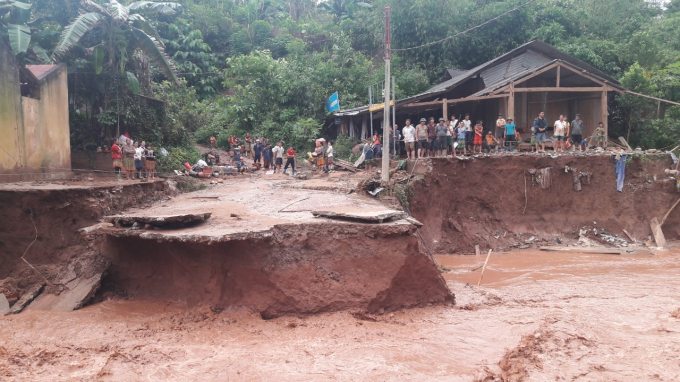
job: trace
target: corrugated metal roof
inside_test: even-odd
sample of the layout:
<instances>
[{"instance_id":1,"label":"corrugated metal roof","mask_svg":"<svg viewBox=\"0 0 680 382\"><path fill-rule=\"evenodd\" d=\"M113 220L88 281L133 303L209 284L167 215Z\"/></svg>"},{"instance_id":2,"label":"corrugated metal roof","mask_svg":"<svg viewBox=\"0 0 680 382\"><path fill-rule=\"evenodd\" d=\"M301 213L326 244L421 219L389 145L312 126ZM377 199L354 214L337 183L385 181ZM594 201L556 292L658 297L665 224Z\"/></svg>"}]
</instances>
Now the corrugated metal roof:
<instances>
[{"instance_id":1,"label":"corrugated metal roof","mask_svg":"<svg viewBox=\"0 0 680 382\"><path fill-rule=\"evenodd\" d=\"M617 87L618 82L597 69L578 59L561 52L549 45L539 40L533 40L501 56L467 71L462 71L455 77L434 86L422 93L397 101L397 104L411 103L426 97L430 97L451 90L478 74L484 79L485 89L467 97L471 97L488 94L512 81L522 77L557 60L561 60ZM356 115L368 110L368 106L339 111L335 115L339 116L346 115Z\"/></svg>"}]
</instances>

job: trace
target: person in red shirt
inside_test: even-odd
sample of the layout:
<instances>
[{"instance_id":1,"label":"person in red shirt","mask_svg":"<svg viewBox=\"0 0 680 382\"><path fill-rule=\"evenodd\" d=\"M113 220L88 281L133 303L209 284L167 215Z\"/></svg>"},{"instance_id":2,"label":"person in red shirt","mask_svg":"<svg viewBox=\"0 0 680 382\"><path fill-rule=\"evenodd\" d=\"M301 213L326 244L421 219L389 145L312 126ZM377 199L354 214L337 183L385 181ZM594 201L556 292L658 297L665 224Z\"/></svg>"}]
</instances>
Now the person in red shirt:
<instances>
[{"instance_id":1,"label":"person in red shirt","mask_svg":"<svg viewBox=\"0 0 680 382\"><path fill-rule=\"evenodd\" d=\"M116 143L116 139L114 139L111 148L112 158L116 181L122 181L120 173L123 165L122 160L122 151L120 147Z\"/></svg>"},{"instance_id":2,"label":"person in red shirt","mask_svg":"<svg viewBox=\"0 0 680 382\"><path fill-rule=\"evenodd\" d=\"M295 173L295 156L296 152L291 145L286 152L287 156L287 159L284 167L283 174L286 174L287 169L289 165L292 167L292 174L294 177Z\"/></svg>"}]
</instances>

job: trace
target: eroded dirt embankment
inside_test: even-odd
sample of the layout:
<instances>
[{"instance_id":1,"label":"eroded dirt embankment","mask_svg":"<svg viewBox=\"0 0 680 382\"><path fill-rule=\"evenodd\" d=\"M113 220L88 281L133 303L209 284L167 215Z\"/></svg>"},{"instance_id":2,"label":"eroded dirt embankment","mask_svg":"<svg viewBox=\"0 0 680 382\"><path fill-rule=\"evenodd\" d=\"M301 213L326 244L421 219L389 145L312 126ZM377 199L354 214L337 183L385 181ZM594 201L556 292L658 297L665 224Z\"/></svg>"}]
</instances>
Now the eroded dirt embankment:
<instances>
[{"instance_id":1,"label":"eroded dirt embankment","mask_svg":"<svg viewBox=\"0 0 680 382\"><path fill-rule=\"evenodd\" d=\"M18 298L25 290L42 279L20 259L31 243L35 240L26 254L25 258L48 278L55 276L62 263L79 256L88 251L78 230L97 222L102 216L162 199L177 192L166 183L161 181L145 183L126 183L102 186L78 186L51 184L36 186L16 186L6 185L0 191L0 244L0 293L4 293L12 300Z\"/></svg>"},{"instance_id":2,"label":"eroded dirt embankment","mask_svg":"<svg viewBox=\"0 0 680 382\"><path fill-rule=\"evenodd\" d=\"M433 261L419 250L413 226L406 223L373 224L324 223L275 225L272 229L222 241L212 241L186 237L175 240L152 240L136 237L137 231L118 231L100 238L100 252L112 261L101 295L116 293L135 299L184 301L190 306L208 305L214 310L245 308L260 313L264 319L285 315L309 314L347 309L359 309L374 313L430 304L453 303L454 299Z\"/></svg>"},{"instance_id":3,"label":"eroded dirt embankment","mask_svg":"<svg viewBox=\"0 0 680 382\"><path fill-rule=\"evenodd\" d=\"M627 166L623 193L617 192L614 162L610 155L594 156L538 156L490 157L461 161L454 159L436 159L429 162L430 169L421 181L415 182L409 207L412 214L425 225L420 232L438 253L474 252L474 245L494 249L518 247L535 235L533 243L546 242L558 244L578 239L580 230L585 227L605 230L626 239L623 228L638 240L646 241L651 234L649 222L653 216L660 220L680 195L676 192L674 182L662 172L671 165L670 156L662 155L633 158ZM666 238L672 240L680 238L680 211L675 211L668 219L664 227ZM592 173L590 184L583 183L581 192L574 191L572 172L565 173L565 166ZM534 181L528 170L551 167L551 187L544 189Z\"/></svg>"}]
</instances>

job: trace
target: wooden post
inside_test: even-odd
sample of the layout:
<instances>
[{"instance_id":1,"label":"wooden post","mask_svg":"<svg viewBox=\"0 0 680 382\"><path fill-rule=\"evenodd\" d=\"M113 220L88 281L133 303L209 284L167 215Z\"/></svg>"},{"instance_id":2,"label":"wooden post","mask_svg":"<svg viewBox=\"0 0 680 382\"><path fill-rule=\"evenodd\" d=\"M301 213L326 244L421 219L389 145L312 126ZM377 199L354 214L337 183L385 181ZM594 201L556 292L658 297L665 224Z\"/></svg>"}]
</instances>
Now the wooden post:
<instances>
[{"instance_id":1,"label":"wooden post","mask_svg":"<svg viewBox=\"0 0 680 382\"><path fill-rule=\"evenodd\" d=\"M608 88L604 87L602 92L601 99L601 120L604 124L604 128L603 147L606 148L608 141L608 104L607 89Z\"/></svg>"},{"instance_id":2,"label":"wooden post","mask_svg":"<svg viewBox=\"0 0 680 382\"><path fill-rule=\"evenodd\" d=\"M560 86L561 72L560 67L561 69L561 65L558 65L556 69L557 70L556 83L556 87L559 88Z\"/></svg>"},{"instance_id":3,"label":"wooden post","mask_svg":"<svg viewBox=\"0 0 680 382\"><path fill-rule=\"evenodd\" d=\"M507 108L506 119L511 117L515 119L516 119L515 115L515 99L514 86L514 82L510 84L510 92L508 97Z\"/></svg>"},{"instance_id":4,"label":"wooden post","mask_svg":"<svg viewBox=\"0 0 680 382\"><path fill-rule=\"evenodd\" d=\"M448 121L448 107L447 100L445 97L442 102L443 104L443 118Z\"/></svg>"}]
</instances>

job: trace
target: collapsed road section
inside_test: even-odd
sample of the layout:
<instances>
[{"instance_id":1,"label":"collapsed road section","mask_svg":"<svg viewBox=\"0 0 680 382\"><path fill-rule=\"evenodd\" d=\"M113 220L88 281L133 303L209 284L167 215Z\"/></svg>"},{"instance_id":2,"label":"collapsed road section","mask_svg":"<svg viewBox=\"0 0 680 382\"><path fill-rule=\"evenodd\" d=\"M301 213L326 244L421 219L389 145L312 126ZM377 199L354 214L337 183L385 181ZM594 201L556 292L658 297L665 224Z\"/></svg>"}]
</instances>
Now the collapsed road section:
<instances>
[{"instance_id":1,"label":"collapsed road section","mask_svg":"<svg viewBox=\"0 0 680 382\"><path fill-rule=\"evenodd\" d=\"M86 231L92 240L92 247L111 263L101 294L117 291L130 298L144 300L172 300L185 302L189 306L208 305L214 310L245 308L260 313L264 319L285 315L301 315L356 308L373 314L429 304L454 303L454 297L447 287L434 261L419 249L415 225L404 219L404 213L387 209L376 201L363 196L337 194L329 191L307 190L303 196L297 188L286 188L287 179L262 188L246 182L228 184L201 192L182 195L151 211L135 210L105 220L119 223L114 226L102 223ZM209 216L198 224L189 218L186 226L168 228L147 223L171 218L177 222L184 216ZM316 217L311 213L324 209L324 216L333 215L335 219Z\"/></svg>"}]
</instances>

